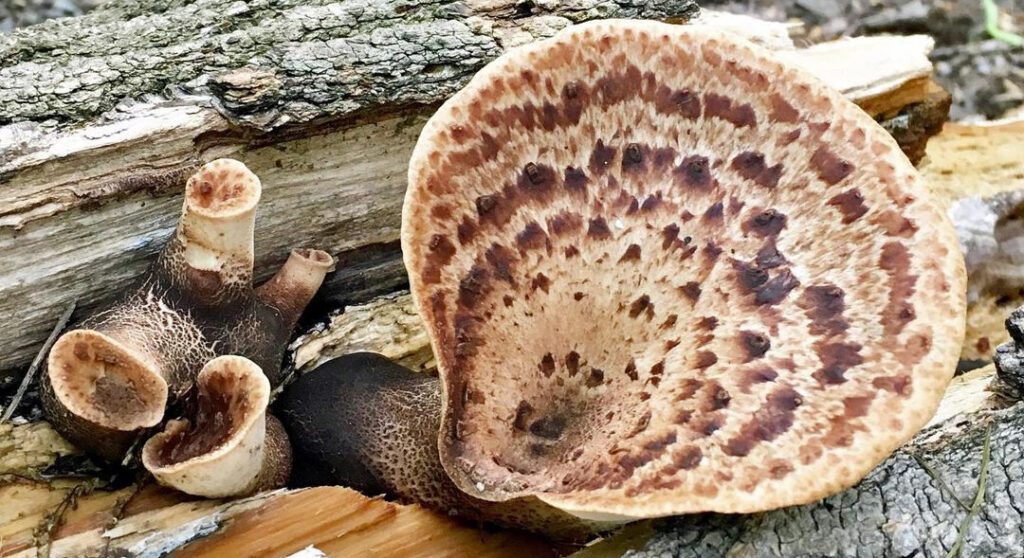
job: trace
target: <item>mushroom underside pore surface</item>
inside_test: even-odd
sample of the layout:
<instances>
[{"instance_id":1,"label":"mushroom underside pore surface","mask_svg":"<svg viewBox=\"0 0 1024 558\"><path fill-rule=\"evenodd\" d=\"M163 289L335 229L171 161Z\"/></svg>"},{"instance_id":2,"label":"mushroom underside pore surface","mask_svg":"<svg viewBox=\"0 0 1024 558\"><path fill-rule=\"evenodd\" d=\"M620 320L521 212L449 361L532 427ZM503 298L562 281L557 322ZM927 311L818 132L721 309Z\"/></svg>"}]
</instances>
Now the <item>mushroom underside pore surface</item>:
<instances>
[{"instance_id":1,"label":"mushroom underside pore surface","mask_svg":"<svg viewBox=\"0 0 1024 558\"><path fill-rule=\"evenodd\" d=\"M161 423L169 406L182 403L195 393L196 376L218 355L237 355L250 364L231 369L255 369L264 382L278 384L285 347L298 318L334 264L331 255L318 250L296 249L275 277L257 289L253 288L253 236L256 208L263 191L259 179L237 160L221 159L204 164L187 182L182 212L176 231L139 283L116 303L86 318L58 339L48 356L42 382L42 398L47 417L58 431L76 445L108 461L120 462L145 432ZM168 426L170 432L190 432L186 439L227 440L235 434L225 422L198 417L192 424L213 430L203 434L179 421ZM284 434L274 418L270 417L248 432L252 436ZM218 443L186 443L193 453L199 447L217 451ZM208 397L197 406L201 414L211 409L214 401ZM253 382L240 381L224 385L249 390ZM211 383L204 392L207 397L224 393ZM277 447L276 440L259 441L259 446ZM248 398L241 392L230 396Z\"/></svg>"},{"instance_id":2,"label":"mushroom underside pore surface","mask_svg":"<svg viewBox=\"0 0 1024 558\"><path fill-rule=\"evenodd\" d=\"M476 498L495 501L532 496L585 519L608 520L706 511L750 512L809 502L850 486L928 422L954 369L963 332L965 273L954 231L893 139L857 107L803 72L777 61L768 51L711 29L613 19L574 26L545 41L515 49L486 67L437 111L424 129L411 159L401 237L413 297L431 338L443 388L439 459L457 487Z\"/></svg>"}]
</instances>

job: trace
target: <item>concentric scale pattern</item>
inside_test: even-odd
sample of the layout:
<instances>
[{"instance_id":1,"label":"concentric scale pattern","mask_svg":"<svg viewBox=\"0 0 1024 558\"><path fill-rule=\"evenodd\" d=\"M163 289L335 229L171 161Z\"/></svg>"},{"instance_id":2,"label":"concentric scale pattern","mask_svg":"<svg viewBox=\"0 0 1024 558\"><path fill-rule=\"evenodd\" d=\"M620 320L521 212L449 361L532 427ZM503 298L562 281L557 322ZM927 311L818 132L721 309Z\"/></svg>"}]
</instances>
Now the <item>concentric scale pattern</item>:
<instances>
[{"instance_id":1,"label":"concentric scale pattern","mask_svg":"<svg viewBox=\"0 0 1024 558\"><path fill-rule=\"evenodd\" d=\"M496 500L531 495L584 517L646 516L699 511L752 511L811 501L852 484L927 422L953 370L963 333L964 274L955 236L944 216L932 205L917 173L889 136L858 108L806 75L772 59L770 53L707 29L646 22L607 21L573 27L549 40L509 53L484 69L427 123L412 159L401 237L413 292L437 353L446 397L440 442L442 460L459 487L476 496Z\"/></svg>"}]
</instances>

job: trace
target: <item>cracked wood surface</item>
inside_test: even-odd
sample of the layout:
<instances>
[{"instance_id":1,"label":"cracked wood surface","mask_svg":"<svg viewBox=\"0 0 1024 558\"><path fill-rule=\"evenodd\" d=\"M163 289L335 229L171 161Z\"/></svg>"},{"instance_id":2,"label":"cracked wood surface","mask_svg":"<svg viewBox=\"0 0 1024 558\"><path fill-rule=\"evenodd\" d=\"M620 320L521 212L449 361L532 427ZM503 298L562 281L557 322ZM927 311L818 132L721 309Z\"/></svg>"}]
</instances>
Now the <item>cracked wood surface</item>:
<instances>
[{"instance_id":1,"label":"cracked wood surface","mask_svg":"<svg viewBox=\"0 0 1024 558\"><path fill-rule=\"evenodd\" d=\"M180 207L183 178L202 161L227 155L240 159L261 177L265 189L256 228L256 278L267 278L294 245L323 248L340 258L339 271L330 276L312 312L368 299L406 283L397 242L407 160L420 130L435 106L501 49L547 35L570 22L597 16L654 16L690 14L692 3L666 0L641 4L579 0L548 9L513 10L509 2L443 4L457 11L422 8L442 4L422 2L411 12L423 17L399 23L391 19L355 27L332 27L330 32L347 37L323 41L325 30L294 31L294 20L313 9L334 12L353 8L354 2L288 4L258 22L252 16L216 19L174 35L190 48L188 56L171 47L166 55L209 60L211 67L187 89L143 86L125 93L123 80L95 85L107 88L104 99L137 94L141 101L98 116L82 101L79 111L43 120L21 120L0 127L0 255L14 264L0 267L0 358L0 380L28 362L68 299L79 298L83 315L107 303L141 273L172 230ZM876 38L854 39L806 52L809 67L882 116L921 103L924 90L917 85L930 74L930 39L910 37L879 42ZM332 97L316 105L317 117L303 125L294 103L334 74L367 69L366 53L349 44L371 45L397 33L430 54L440 39L423 32L427 12L462 31L496 46L484 55L460 59L430 74L417 58L397 57L391 70L409 80L421 75L437 83L426 89L407 88L385 71L364 73L356 85L331 87ZM43 57L76 57L74 67L90 68L89 48L98 48L93 37L81 37L84 22L56 21L0 39L0 74L38 80L57 70ZM215 70L225 63L207 35L234 42L275 23L300 36L274 48L288 50L307 44L306 72L289 74L289 81L243 80L285 56L255 57L232 75L231 87L214 86L227 78ZM149 25L211 5L210 0L179 5L148 0L159 13L148 14L142 1L117 4L87 17L99 30ZM741 29L751 38L798 60L806 51L794 50L783 25L732 16L705 18L702 24ZM0 113L15 121L35 114L18 99L0 96ZM369 3L365 9L398 9L409 4L397 1ZM848 67L878 68L850 81ZM904 62L897 65L876 63L884 52ZM57 48L36 52L44 37ZM825 52L838 57L833 65L821 62ZM172 40L161 31L149 40ZM14 86L0 78L0 89ZM259 2L247 8L259 14ZM889 98L881 89L894 87Z\"/></svg>"}]
</instances>

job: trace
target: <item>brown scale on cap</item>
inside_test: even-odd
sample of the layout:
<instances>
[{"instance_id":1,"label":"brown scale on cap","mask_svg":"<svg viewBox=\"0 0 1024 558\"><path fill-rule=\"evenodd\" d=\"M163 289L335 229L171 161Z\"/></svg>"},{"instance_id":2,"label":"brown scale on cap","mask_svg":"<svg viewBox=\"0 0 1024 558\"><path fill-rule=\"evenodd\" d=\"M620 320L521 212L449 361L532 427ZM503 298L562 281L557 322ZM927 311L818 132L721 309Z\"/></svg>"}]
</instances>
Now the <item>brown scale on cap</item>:
<instances>
[{"instance_id":1,"label":"brown scale on cap","mask_svg":"<svg viewBox=\"0 0 1024 558\"><path fill-rule=\"evenodd\" d=\"M852 103L761 49L710 29L631 21L604 21L572 27L549 40L518 49L490 64L441 108L424 129L411 161L401 237L414 296L433 342L446 395L440 435L441 461L459 488L482 499L505 500L532 496L586 518L639 517L703 511L748 512L813 501L854 483L928 421L954 368L963 327L965 273L952 229L891 137ZM544 289L531 288L543 275Z\"/></svg>"},{"instance_id":2,"label":"brown scale on cap","mask_svg":"<svg viewBox=\"0 0 1024 558\"><path fill-rule=\"evenodd\" d=\"M256 373L272 384L279 382L282 355L295 323L333 265L333 257L319 250L295 250L276 276L258 288L253 287L253 227L261 189L260 180L239 161L221 159L205 164L188 180L181 217L176 231L154 264L119 302L90 316L59 338L48 357L42 392L44 408L55 429L78 446L107 460L120 462L131 445L146 430L162 423L167 405L190 395L202 368L217 355L236 355L255 367ZM189 434L193 440L228 435L229 426L200 418L195 423L216 431ZM216 444L189 445L214 450ZM270 426L268 432L280 431Z\"/></svg>"}]
</instances>

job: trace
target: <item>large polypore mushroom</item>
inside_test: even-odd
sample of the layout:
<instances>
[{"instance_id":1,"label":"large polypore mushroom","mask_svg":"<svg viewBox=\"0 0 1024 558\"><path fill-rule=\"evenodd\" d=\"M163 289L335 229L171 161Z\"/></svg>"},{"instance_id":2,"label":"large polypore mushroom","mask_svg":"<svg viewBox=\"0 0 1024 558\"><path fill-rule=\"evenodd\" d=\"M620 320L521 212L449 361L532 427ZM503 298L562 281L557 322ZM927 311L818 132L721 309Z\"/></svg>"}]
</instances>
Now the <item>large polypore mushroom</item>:
<instances>
[{"instance_id":1,"label":"large polypore mushroom","mask_svg":"<svg viewBox=\"0 0 1024 558\"><path fill-rule=\"evenodd\" d=\"M964 328L964 271L955 233L892 138L855 106L810 77L773 59L766 51L713 30L648 22L606 21L573 27L546 41L515 50L486 67L428 121L411 159L401 240L415 300L430 335L443 387L439 448L441 463L459 489L479 499L502 501L533 497L578 516L595 519L630 518L703 511L747 512L809 502L851 485L926 423L954 369Z\"/></svg>"},{"instance_id":2,"label":"large polypore mushroom","mask_svg":"<svg viewBox=\"0 0 1024 558\"><path fill-rule=\"evenodd\" d=\"M297 319L334 263L332 256L317 250L296 250L275 277L256 290L252 287L254 218L261 191L259 179L240 162L224 159L207 163L188 180L181 218L175 234L140 283L118 302L88 318L58 339L49 355L43 382L43 404L51 423L73 443L108 460L119 460L144 430L160 424L168 404L189 393L201 368L217 355L238 355L250 359L272 385L278 382L285 345ZM212 426L218 421L199 421Z\"/></svg>"}]
</instances>

